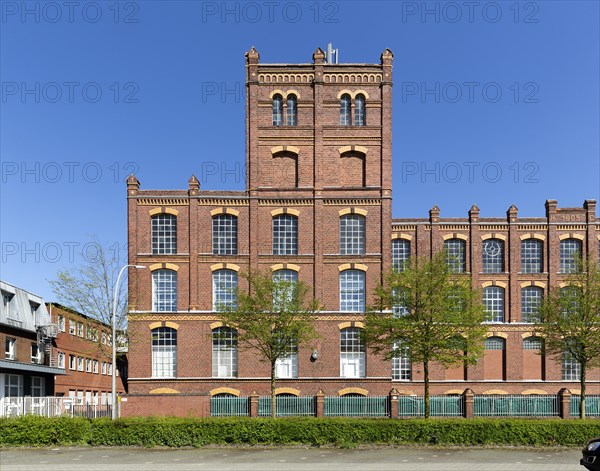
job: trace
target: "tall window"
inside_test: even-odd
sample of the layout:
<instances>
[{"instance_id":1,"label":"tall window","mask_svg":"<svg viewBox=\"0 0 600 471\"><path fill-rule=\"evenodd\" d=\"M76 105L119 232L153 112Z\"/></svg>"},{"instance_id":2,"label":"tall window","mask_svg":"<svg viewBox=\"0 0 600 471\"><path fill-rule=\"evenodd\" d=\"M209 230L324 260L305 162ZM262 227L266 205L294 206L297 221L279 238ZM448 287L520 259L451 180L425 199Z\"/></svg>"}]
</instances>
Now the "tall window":
<instances>
[{"instance_id":1,"label":"tall window","mask_svg":"<svg viewBox=\"0 0 600 471\"><path fill-rule=\"evenodd\" d=\"M392 380L411 380L412 367L408 347L404 346L399 342L393 344L394 355L392 358Z\"/></svg>"},{"instance_id":2,"label":"tall window","mask_svg":"<svg viewBox=\"0 0 600 471\"><path fill-rule=\"evenodd\" d=\"M296 255L298 252L298 221L296 216L288 214L284 214L273 217L273 255Z\"/></svg>"},{"instance_id":3,"label":"tall window","mask_svg":"<svg viewBox=\"0 0 600 471\"><path fill-rule=\"evenodd\" d=\"M543 348L543 339L539 337L531 336L526 338L523 341L523 350L542 350Z\"/></svg>"},{"instance_id":4,"label":"tall window","mask_svg":"<svg viewBox=\"0 0 600 471\"><path fill-rule=\"evenodd\" d=\"M530 323L539 322L539 314L538 310L542 301L543 289L535 286L530 286L528 287L522 288L521 293L522 321Z\"/></svg>"},{"instance_id":5,"label":"tall window","mask_svg":"<svg viewBox=\"0 0 600 471\"><path fill-rule=\"evenodd\" d=\"M567 318L572 316L578 317L580 302L582 293L580 288L576 286L570 285L560 288L559 292L561 300L561 309L563 317Z\"/></svg>"},{"instance_id":6,"label":"tall window","mask_svg":"<svg viewBox=\"0 0 600 471\"><path fill-rule=\"evenodd\" d=\"M357 328L345 328L340 330L340 376L344 378L364 378L366 370L365 365L365 353L366 351L361 329Z\"/></svg>"},{"instance_id":7,"label":"tall window","mask_svg":"<svg viewBox=\"0 0 600 471\"><path fill-rule=\"evenodd\" d=\"M41 351L37 343L32 343L31 346L31 362L37 364L41 363L42 358Z\"/></svg>"},{"instance_id":8,"label":"tall window","mask_svg":"<svg viewBox=\"0 0 600 471\"><path fill-rule=\"evenodd\" d=\"M580 381L581 377L581 365L575 358L571 352L565 348L562 354L562 381ZM573 344L573 341L570 341L571 345Z\"/></svg>"},{"instance_id":9,"label":"tall window","mask_svg":"<svg viewBox=\"0 0 600 471\"><path fill-rule=\"evenodd\" d=\"M365 98L362 94L358 94L355 99L355 117L354 124L358 126L362 126L366 125L366 115L365 102Z\"/></svg>"},{"instance_id":10,"label":"tall window","mask_svg":"<svg viewBox=\"0 0 600 471\"><path fill-rule=\"evenodd\" d=\"M465 248L466 246L465 241L458 239L449 239L444 242L444 249L446 257L446 262L449 269L452 273L464 273L466 270L466 252Z\"/></svg>"},{"instance_id":11,"label":"tall window","mask_svg":"<svg viewBox=\"0 0 600 471\"><path fill-rule=\"evenodd\" d=\"M152 254L177 254L177 221L176 216L169 214L159 214L152 217Z\"/></svg>"},{"instance_id":12,"label":"tall window","mask_svg":"<svg viewBox=\"0 0 600 471\"><path fill-rule=\"evenodd\" d=\"M224 269L213 271L213 310L221 310L228 307L235 307L237 302L237 297L238 275L234 270Z\"/></svg>"},{"instance_id":13,"label":"tall window","mask_svg":"<svg viewBox=\"0 0 600 471\"><path fill-rule=\"evenodd\" d=\"M221 327L213 330L212 339L212 376L219 378L237 377L238 371L237 334L237 330L226 327Z\"/></svg>"},{"instance_id":14,"label":"tall window","mask_svg":"<svg viewBox=\"0 0 600 471\"><path fill-rule=\"evenodd\" d=\"M542 273L543 269L543 244L540 240L532 239L526 239L521 242L521 271L524 273Z\"/></svg>"},{"instance_id":15,"label":"tall window","mask_svg":"<svg viewBox=\"0 0 600 471\"><path fill-rule=\"evenodd\" d=\"M285 342L286 350L286 355L282 356L277 359L275 367L276 377L279 378L298 378L298 349L297 342L294 338L287 341L283 338L279 338L279 342Z\"/></svg>"},{"instance_id":16,"label":"tall window","mask_svg":"<svg viewBox=\"0 0 600 471\"><path fill-rule=\"evenodd\" d=\"M286 126L297 126L297 99L295 95L292 94L287 96L286 122Z\"/></svg>"},{"instance_id":17,"label":"tall window","mask_svg":"<svg viewBox=\"0 0 600 471\"><path fill-rule=\"evenodd\" d=\"M160 378L165 377L175 377L177 364L177 332L174 328L160 327L152 330L152 377Z\"/></svg>"},{"instance_id":18,"label":"tall window","mask_svg":"<svg viewBox=\"0 0 600 471\"><path fill-rule=\"evenodd\" d=\"M392 266L395 271L403 271L408 263L410 255L410 243L408 240L400 239L392 239Z\"/></svg>"},{"instance_id":19,"label":"tall window","mask_svg":"<svg viewBox=\"0 0 600 471\"><path fill-rule=\"evenodd\" d=\"M7 397L21 397L24 395L23 386L23 375L8 374L4 374L4 383L5 387L4 394Z\"/></svg>"},{"instance_id":20,"label":"tall window","mask_svg":"<svg viewBox=\"0 0 600 471\"><path fill-rule=\"evenodd\" d=\"M16 358L16 339L8 337L6 337L5 340L5 359L8 360L15 360Z\"/></svg>"},{"instance_id":21,"label":"tall window","mask_svg":"<svg viewBox=\"0 0 600 471\"><path fill-rule=\"evenodd\" d=\"M272 107L272 118L273 126L281 126L283 123L283 99L280 94L276 94L273 98Z\"/></svg>"},{"instance_id":22,"label":"tall window","mask_svg":"<svg viewBox=\"0 0 600 471\"><path fill-rule=\"evenodd\" d=\"M274 288L275 292L273 294L273 303L274 309L281 307L285 307L287 300L288 304L292 299L294 292L294 288L293 284L298 282L298 274L295 270L281 269L283 270L278 270L273 273L272 278L274 282L282 282L281 285Z\"/></svg>"},{"instance_id":23,"label":"tall window","mask_svg":"<svg viewBox=\"0 0 600 471\"><path fill-rule=\"evenodd\" d=\"M483 303L488 316L488 322L504 322L504 297L505 291L503 287L491 286L483 289Z\"/></svg>"},{"instance_id":24,"label":"tall window","mask_svg":"<svg viewBox=\"0 0 600 471\"><path fill-rule=\"evenodd\" d=\"M170 312L177 311L177 272L173 270L163 269L152 271L153 305L153 311L160 312Z\"/></svg>"},{"instance_id":25,"label":"tall window","mask_svg":"<svg viewBox=\"0 0 600 471\"><path fill-rule=\"evenodd\" d=\"M212 223L213 254L220 255L236 255L238 252L238 220L236 216L227 214L213 216Z\"/></svg>"},{"instance_id":26,"label":"tall window","mask_svg":"<svg viewBox=\"0 0 600 471\"><path fill-rule=\"evenodd\" d=\"M560 273L574 273L577 269L577 261L576 256L582 256L582 245L580 241L576 239L570 238L568 239L560 240Z\"/></svg>"},{"instance_id":27,"label":"tall window","mask_svg":"<svg viewBox=\"0 0 600 471\"><path fill-rule=\"evenodd\" d=\"M365 308L365 273L360 270L345 270L340 273L340 311L349 312L364 312Z\"/></svg>"},{"instance_id":28,"label":"tall window","mask_svg":"<svg viewBox=\"0 0 600 471\"><path fill-rule=\"evenodd\" d=\"M358 214L349 214L340 217L340 254L345 255L363 255L365 252L365 217Z\"/></svg>"},{"instance_id":29,"label":"tall window","mask_svg":"<svg viewBox=\"0 0 600 471\"><path fill-rule=\"evenodd\" d=\"M345 94L341 97L340 106L340 125L345 126L349 126L351 123L351 99L349 95Z\"/></svg>"},{"instance_id":30,"label":"tall window","mask_svg":"<svg viewBox=\"0 0 600 471\"><path fill-rule=\"evenodd\" d=\"M484 349L487 350L505 350L505 341L506 340L501 337L497 337L493 336L494 337L488 337L484 342Z\"/></svg>"},{"instance_id":31,"label":"tall window","mask_svg":"<svg viewBox=\"0 0 600 471\"><path fill-rule=\"evenodd\" d=\"M483 269L483 273L500 273L504 272L504 241L497 239L489 239L484 241L483 242L482 261Z\"/></svg>"}]
</instances>

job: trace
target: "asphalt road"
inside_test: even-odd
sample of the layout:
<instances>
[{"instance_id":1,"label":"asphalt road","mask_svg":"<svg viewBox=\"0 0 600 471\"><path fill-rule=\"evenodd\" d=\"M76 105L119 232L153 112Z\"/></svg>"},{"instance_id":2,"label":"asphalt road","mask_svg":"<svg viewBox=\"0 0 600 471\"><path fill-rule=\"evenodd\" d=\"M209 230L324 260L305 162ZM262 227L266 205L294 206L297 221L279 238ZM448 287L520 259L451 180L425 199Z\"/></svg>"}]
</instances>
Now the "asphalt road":
<instances>
[{"instance_id":1,"label":"asphalt road","mask_svg":"<svg viewBox=\"0 0 600 471\"><path fill-rule=\"evenodd\" d=\"M578 464L582 453L577 449L550 449L528 450L496 449L390 448L367 449L263 448L148 449L132 448L60 448L56 449L0 449L0 471L7 471L126 471L130 470L141 471L166 470L170 471L207 470L226 471L230 470L253 471L270 471L274 470L293 471L440 471L523 471L586 471Z\"/></svg>"}]
</instances>

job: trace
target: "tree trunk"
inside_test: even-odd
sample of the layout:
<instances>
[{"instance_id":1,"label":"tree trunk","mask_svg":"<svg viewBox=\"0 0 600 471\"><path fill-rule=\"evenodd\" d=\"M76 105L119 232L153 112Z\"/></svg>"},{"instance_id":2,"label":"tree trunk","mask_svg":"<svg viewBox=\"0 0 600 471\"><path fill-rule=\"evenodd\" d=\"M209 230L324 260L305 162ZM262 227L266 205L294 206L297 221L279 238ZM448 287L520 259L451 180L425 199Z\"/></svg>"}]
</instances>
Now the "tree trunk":
<instances>
[{"instance_id":1,"label":"tree trunk","mask_svg":"<svg viewBox=\"0 0 600 471\"><path fill-rule=\"evenodd\" d=\"M580 398L579 415L581 419L585 419L585 405L586 383L586 363L581 363L580 391Z\"/></svg>"},{"instance_id":2,"label":"tree trunk","mask_svg":"<svg viewBox=\"0 0 600 471\"><path fill-rule=\"evenodd\" d=\"M425 415L426 420L430 417L429 384L429 365L428 361L423 362L424 372L424 397Z\"/></svg>"},{"instance_id":3,"label":"tree trunk","mask_svg":"<svg viewBox=\"0 0 600 471\"><path fill-rule=\"evenodd\" d=\"M274 418L276 417L276 406L275 385L275 376L276 362L272 360L271 365L271 417Z\"/></svg>"}]
</instances>

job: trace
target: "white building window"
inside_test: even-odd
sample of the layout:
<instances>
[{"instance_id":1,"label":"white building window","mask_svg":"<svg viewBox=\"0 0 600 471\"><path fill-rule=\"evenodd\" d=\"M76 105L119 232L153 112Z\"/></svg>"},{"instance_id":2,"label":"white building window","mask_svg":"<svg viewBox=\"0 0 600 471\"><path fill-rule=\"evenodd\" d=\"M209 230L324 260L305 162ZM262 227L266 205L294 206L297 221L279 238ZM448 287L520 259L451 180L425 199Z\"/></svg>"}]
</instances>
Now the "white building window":
<instances>
[{"instance_id":1,"label":"white building window","mask_svg":"<svg viewBox=\"0 0 600 471\"><path fill-rule=\"evenodd\" d=\"M489 239L482 242L482 269L483 273L500 273L504 272L504 242L499 239Z\"/></svg>"},{"instance_id":2,"label":"white building window","mask_svg":"<svg viewBox=\"0 0 600 471\"><path fill-rule=\"evenodd\" d=\"M32 345L31 343L31 362L36 364L40 364L41 362L42 357L42 353L37 343L33 343Z\"/></svg>"},{"instance_id":3,"label":"white building window","mask_svg":"<svg viewBox=\"0 0 600 471\"><path fill-rule=\"evenodd\" d=\"M366 116L365 99L364 95L360 94L355 97L355 115L354 124L358 126L362 126L366 125Z\"/></svg>"},{"instance_id":4,"label":"white building window","mask_svg":"<svg viewBox=\"0 0 600 471\"><path fill-rule=\"evenodd\" d=\"M96 374L98 373L98 360L93 360L93 373Z\"/></svg>"},{"instance_id":5,"label":"white building window","mask_svg":"<svg viewBox=\"0 0 600 471\"><path fill-rule=\"evenodd\" d=\"M72 370L76 370L76 357L73 355L69 355L69 369Z\"/></svg>"},{"instance_id":6,"label":"white building window","mask_svg":"<svg viewBox=\"0 0 600 471\"><path fill-rule=\"evenodd\" d=\"M294 215L288 214L284 214L273 217L272 224L272 231L273 255L294 255L298 254L298 218Z\"/></svg>"},{"instance_id":7,"label":"white building window","mask_svg":"<svg viewBox=\"0 0 600 471\"><path fill-rule=\"evenodd\" d=\"M340 311L347 312L365 312L365 273L360 270L345 270L340 273Z\"/></svg>"},{"instance_id":8,"label":"white building window","mask_svg":"<svg viewBox=\"0 0 600 471\"><path fill-rule=\"evenodd\" d=\"M72 335L76 335L76 323L74 320L70 319L69 322L69 334Z\"/></svg>"},{"instance_id":9,"label":"white building window","mask_svg":"<svg viewBox=\"0 0 600 471\"><path fill-rule=\"evenodd\" d=\"M277 378L298 378L298 348L295 339L288 342L286 346L287 354L276 359L275 372ZM286 340L280 338L282 342Z\"/></svg>"},{"instance_id":10,"label":"white building window","mask_svg":"<svg viewBox=\"0 0 600 471\"><path fill-rule=\"evenodd\" d=\"M152 271L153 312L172 312L177 311L177 272L173 270L163 269Z\"/></svg>"},{"instance_id":11,"label":"white building window","mask_svg":"<svg viewBox=\"0 0 600 471\"><path fill-rule=\"evenodd\" d=\"M212 339L212 376L218 378L237 377L238 361L237 330L226 327L221 327L213 330Z\"/></svg>"},{"instance_id":12,"label":"white building window","mask_svg":"<svg viewBox=\"0 0 600 471\"><path fill-rule=\"evenodd\" d=\"M340 217L340 254L345 255L363 255L365 252L365 217L359 214L349 214Z\"/></svg>"},{"instance_id":13,"label":"white building window","mask_svg":"<svg viewBox=\"0 0 600 471\"><path fill-rule=\"evenodd\" d=\"M60 332L65 332L66 327L66 323L65 318L63 315L58 315L57 317L57 321Z\"/></svg>"},{"instance_id":14,"label":"white building window","mask_svg":"<svg viewBox=\"0 0 600 471\"><path fill-rule=\"evenodd\" d=\"M169 214L159 214L152 217L152 254L177 254L177 220L176 216Z\"/></svg>"},{"instance_id":15,"label":"white building window","mask_svg":"<svg viewBox=\"0 0 600 471\"><path fill-rule=\"evenodd\" d=\"M152 377L175 377L177 364L177 330L166 327L161 327L152 330Z\"/></svg>"},{"instance_id":16,"label":"white building window","mask_svg":"<svg viewBox=\"0 0 600 471\"><path fill-rule=\"evenodd\" d=\"M85 359L86 367L86 371L87 373L91 373L92 371L92 360L90 359Z\"/></svg>"},{"instance_id":17,"label":"white building window","mask_svg":"<svg viewBox=\"0 0 600 471\"><path fill-rule=\"evenodd\" d=\"M6 337L5 340L5 359L8 360L15 360L16 358L16 339L8 337Z\"/></svg>"},{"instance_id":18,"label":"white building window","mask_svg":"<svg viewBox=\"0 0 600 471\"><path fill-rule=\"evenodd\" d=\"M238 251L238 220L236 216L227 214L213 216L212 223L212 236L213 254L220 255L235 255Z\"/></svg>"},{"instance_id":19,"label":"white building window","mask_svg":"<svg viewBox=\"0 0 600 471\"><path fill-rule=\"evenodd\" d=\"M582 257L582 245L580 241L576 239L570 238L560 241L560 273L574 273L577 269L577 257Z\"/></svg>"},{"instance_id":20,"label":"white building window","mask_svg":"<svg viewBox=\"0 0 600 471\"><path fill-rule=\"evenodd\" d=\"M58 352L57 358L58 368L60 368L64 369L65 367L65 353L63 352Z\"/></svg>"},{"instance_id":21,"label":"white building window","mask_svg":"<svg viewBox=\"0 0 600 471\"><path fill-rule=\"evenodd\" d=\"M521 271L524 273L542 273L543 269L543 243L537 239L529 238L531 239L526 239L521 242Z\"/></svg>"},{"instance_id":22,"label":"white building window","mask_svg":"<svg viewBox=\"0 0 600 471\"><path fill-rule=\"evenodd\" d=\"M392 240L392 266L395 271L403 271L406 267L409 261L410 253L410 241L402 239L396 239Z\"/></svg>"},{"instance_id":23,"label":"white building window","mask_svg":"<svg viewBox=\"0 0 600 471\"><path fill-rule=\"evenodd\" d=\"M483 302L488 318L488 322L493 322L500 323L504 322L504 295L505 291L503 287L491 286L483 289Z\"/></svg>"},{"instance_id":24,"label":"white building window","mask_svg":"<svg viewBox=\"0 0 600 471\"><path fill-rule=\"evenodd\" d=\"M365 365L366 359L366 350L362 335L361 329L357 328L345 328L340 330L340 376L344 378L364 378L366 371Z\"/></svg>"},{"instance_id":25,"label":"white building window","mask_svg":"<svg viewBox=\"0 0 600 471\"><path fill-rule=\"evenodd\" d=\"M5 397L21 397L24 395L23 386L23 375L8 374L4 374L4 393Z\"/></svg>"},{"instance_id":26,"label":"white building window","mask_svg":"<svg viewBox=\"0 0 600 471\"><path fill-rule=\"evenodd\" d=\"M408 347L403 346L397 341L393 346L394 354L392 361L392 380L412 380L412 367Z\"/></svg>"},{"instance_id":27,"label":"white building window","mask_svg":"<svg viewBox=\"0 0 600 471\"><path fill-rule=\"evenodd\" d=\"M237 301L238 274L234 270L224 269L213 271L213 310L217 311L228 307L235 308Z\"/></svg>"},{"instance_id":28,"label":"white building window","mask_svg":"<svg viewBox=\"0 0 600 471\"><path fill-rule=\"evenodd\" d=\"M522 322L530 323L539 322L539 313L538 311L541 304L543 293L543 289L539 287L530 286L522 288L521 292Z\"/></svg>"},{"instance_id":29,"label":"white building window","mask_svg":"<svg viewBox=\"0 0 600 471\"><path fill-rule=\"evenodd\" d=\"M31 396L36 397L41 397L45 396L45 384L46 382L44 377L32 376L31 379Z\"/></svg>"},{"instance_id":30,"label":"white building window","mask_svg":"<svg viewBox=\"0 0 600 471\"><path fill-rule=\"evenodd\" d=\"M446 259L446 263L450 272L455 273L464 273L466 270L466 244L464 240L454 238L444 241L444 248Z\"/></svg>"},{"instance_id":31,"label":"white building window","mask_svg":"<svg viewBox=\"0 0 600 471\"><path fill-rule=\"evenodd\" d=\"M77 357L77 370L83 372L84 370L84 358L82 357Z\"/></svg>"}]
</instances>

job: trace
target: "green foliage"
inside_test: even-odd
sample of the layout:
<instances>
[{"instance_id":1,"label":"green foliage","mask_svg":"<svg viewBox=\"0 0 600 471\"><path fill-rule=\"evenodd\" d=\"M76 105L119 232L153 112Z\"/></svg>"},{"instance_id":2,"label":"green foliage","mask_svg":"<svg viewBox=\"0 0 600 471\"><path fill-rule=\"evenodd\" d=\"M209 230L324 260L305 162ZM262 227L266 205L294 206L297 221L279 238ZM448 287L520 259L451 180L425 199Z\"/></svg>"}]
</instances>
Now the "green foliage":
<instances>
[{"instance_id":1,"label":"green foliage","mask_svg":"<svg viewBox=\"0 0 600 471\"><path fill-rule=\"evenodd\" d=\"M156 417L119 419L113 422L107 419L57 418L30 417L0 419L0 446L63 446L88 444L94 446L160 446L173 447L215 445L294 445L301 444L315 446L327 445L351 448L360 445L416 445L469 446L487 445L508 446L582 446L591 436L600 436L600 420L587 420L573 421L554 419L537 420L517 419L407 419L295 418L276 419L268 418L160 418Z\"/></svg>"}]
</instances>

